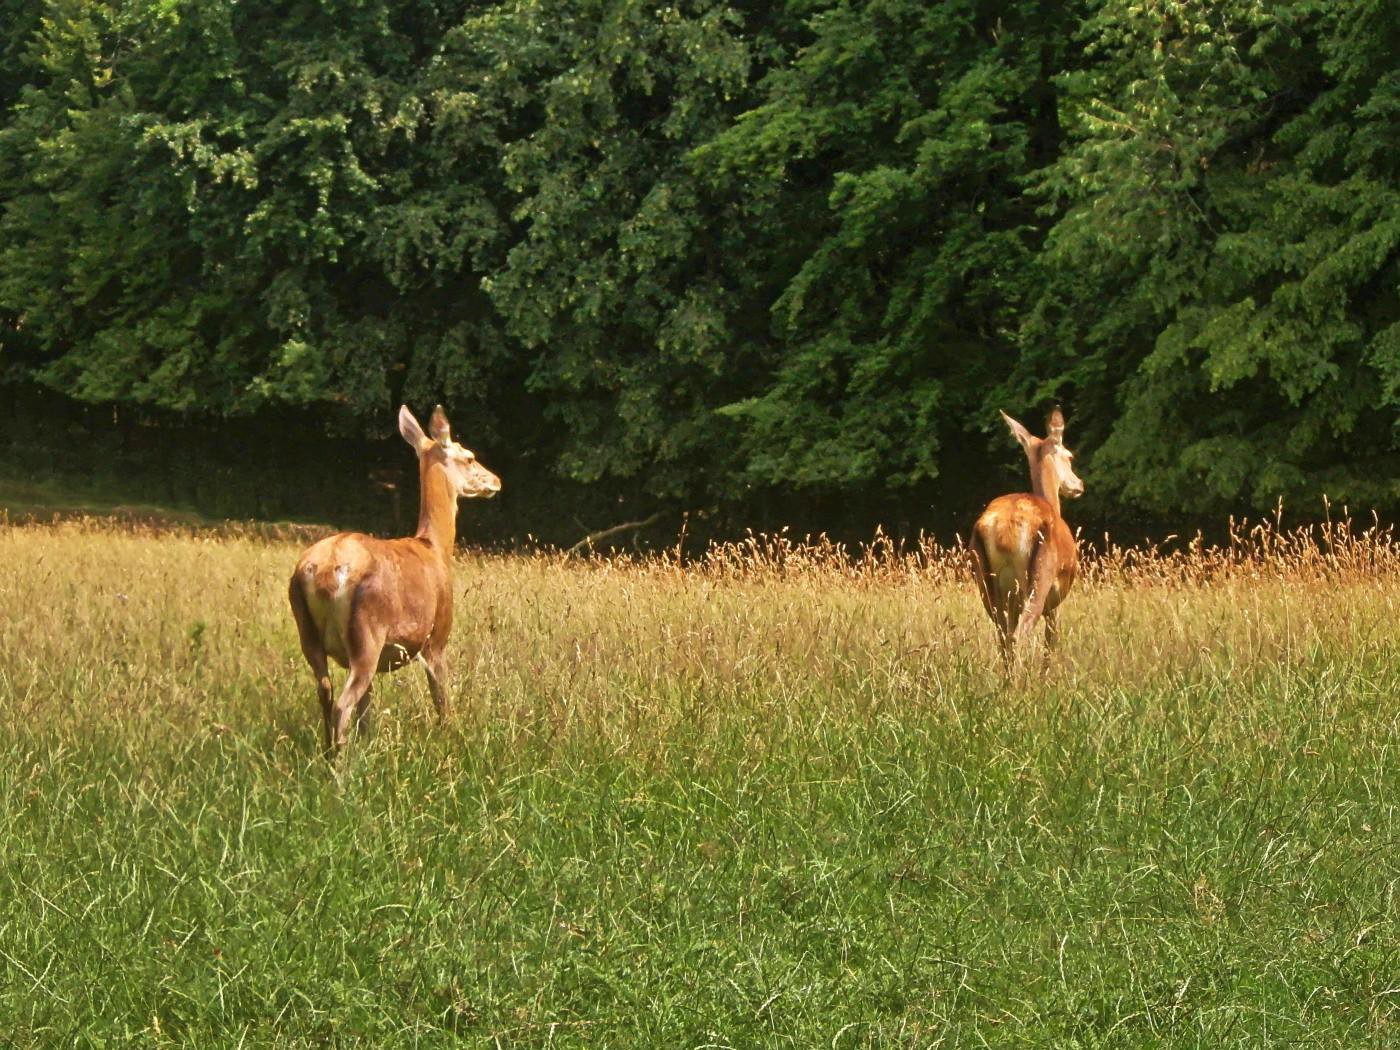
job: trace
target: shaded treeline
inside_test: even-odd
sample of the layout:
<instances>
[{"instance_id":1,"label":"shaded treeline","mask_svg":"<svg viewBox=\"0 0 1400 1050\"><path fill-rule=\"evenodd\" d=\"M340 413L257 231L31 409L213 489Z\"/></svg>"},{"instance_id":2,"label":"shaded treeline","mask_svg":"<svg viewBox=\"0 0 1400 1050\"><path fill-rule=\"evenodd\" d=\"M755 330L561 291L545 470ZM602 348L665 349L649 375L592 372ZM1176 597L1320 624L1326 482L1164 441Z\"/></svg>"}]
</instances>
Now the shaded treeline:
<instances>
[{"instance_id":1,"label":"shaded treeline","mask_svg":"<svg viewBox=\"0 0 1400 1050\"><path fill-rule=\"evenodd\" d=\"M398 402L450 404L467 439L521 496L486 515L494 534L566 539L615 522L694 510L721 531L747 525L843 530L949 528L1021 473L993 409L1031 415L1062 402L1090 489L1084 519L1182 518L1285 503L1304 514L1331 501L1392 511L1400 502L1400 75L1400 13L1394 0L1017 3L496 3L37 2L5 0L0 59L0 361L17 399L37 406L35 384L166 427L174 420L249 450L229 466L329 473L395 465L384 437ZM332 515L335 499L298 475L244 512Z\"/></svg>"}]
</instances>

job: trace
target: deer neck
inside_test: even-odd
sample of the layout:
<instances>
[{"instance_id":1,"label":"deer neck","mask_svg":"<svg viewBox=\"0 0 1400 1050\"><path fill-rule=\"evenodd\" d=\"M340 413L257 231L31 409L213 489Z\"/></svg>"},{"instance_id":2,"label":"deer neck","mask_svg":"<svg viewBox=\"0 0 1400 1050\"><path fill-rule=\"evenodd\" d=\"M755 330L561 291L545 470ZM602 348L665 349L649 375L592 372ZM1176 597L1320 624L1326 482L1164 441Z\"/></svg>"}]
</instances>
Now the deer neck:
<instances>
[{"instance_id":1,"label":"deer neck","mask_svg":"<svg viewBox=\"0 0 1400 1050\"><path fill-rule=\"evenodd\" d=\"M1034 494L1045 500L1050 506L1055 519L1061 518L1061 507L1059 493L1059 480L1051 456L1041 454L1037 459L1032 461L1031 477Z\"/></svg>"},{"instance_id":2,"label":"deer neck","mask_svg":"<svg viewBox=\"0 0 1400 1050\"><path fill-rule=\"evenodd\" d=\"M456 493L441 464L424 464L420 469L420 513L415 537L429 540L445 561L450 559L455 544L457 505Z\"/></svg>"}]
</instances>

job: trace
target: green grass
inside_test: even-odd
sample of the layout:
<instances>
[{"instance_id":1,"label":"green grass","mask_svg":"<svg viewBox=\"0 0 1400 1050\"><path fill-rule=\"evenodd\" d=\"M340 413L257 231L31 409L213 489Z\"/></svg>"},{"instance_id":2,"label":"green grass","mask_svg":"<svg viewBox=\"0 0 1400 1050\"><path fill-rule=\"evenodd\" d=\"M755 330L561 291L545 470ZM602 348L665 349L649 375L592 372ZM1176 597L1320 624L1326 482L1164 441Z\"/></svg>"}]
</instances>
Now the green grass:
<instances>
[{"instance_id":1,"label":"green grass","mask_svg":"<svg viewBox=\"0 0 1400 1050\"><path fill-rule=\"evenodd\" d=\"M1240 562L1109 559L1065 606L1065 653L1052 674L1004 682L971 588L948 558L844 564L828 556L738 550L682 572L664 561L571 563L540 557L462 557L457 567L456 725L437 728L418 672L379 680L373 733L357 741L338 781L319 755L311 678L300 661L283 594L296 546L237 537L126 532L81 523L0 531L0 1044L19 1046L1053 1046L1392 1045L1400 1035L1400 707L1400 558L1379 540L1332 561L1290 549Z\"/></svg>"},{"instance_id":2,"label":"green grass","mask_svg":"<svg viewBox=\"0 0 1400 1050\"><path fill-rule=\"evenodd\" d=\"M217 523L191 509L134 501L118 486L65 479L59 482L0 476L0 511L14 521L47 520L86 516L101 516L138 523L180 525L212 525Z\"/></svg>"},{"instance_id":3,"label":"green grass","mask_svg":"<svg viewBox=\"0 0 1400 1050\"><path fill-rule=\"evenodd\" d=\"M316 520L235 520L212 517L189 506L133 498L131 487L118 481L102 481L66 476L37 480L0 474L0 524L53 524L63 521L81 521L118 528L197 530L250 537L305 540L309 536L320 536L336 530Z\"/></svg>"}]
</instances>

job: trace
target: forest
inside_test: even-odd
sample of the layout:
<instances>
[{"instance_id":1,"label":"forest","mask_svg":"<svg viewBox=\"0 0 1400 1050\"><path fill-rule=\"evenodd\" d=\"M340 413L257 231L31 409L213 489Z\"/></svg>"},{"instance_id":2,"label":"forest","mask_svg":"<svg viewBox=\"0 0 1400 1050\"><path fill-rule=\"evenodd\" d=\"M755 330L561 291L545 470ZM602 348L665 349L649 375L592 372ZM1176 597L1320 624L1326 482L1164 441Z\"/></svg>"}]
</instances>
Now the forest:
<instances>
[{"instance_id":1,"label":"forest","mask_svg":"<svg viewBox=\"0 0 1400 1050\"><path fill-rule=\"evenodd\" d=\"M448 404L466 439L507 481L499 531L578 535L557 504L567 494L593 526L690 510L723 523L844 528L957 522L1024 474L995 410L1038 420L1061 404L1086 482L1085 520L1189 523L1284 506L1304 518L1337 507L1400 509L1400 17L1395 0L1020 0L921 0L389 2L385 0L0 0L0 367L11 470L61 462L95 434L199 431L208 447L239 463L324 463L332 440L375 449L406 470L391 430L397 404ZM266 512L309 513L310 486L294 483ZM257 445L294 433L298 454Z\"/></svg>"}]
</instances>

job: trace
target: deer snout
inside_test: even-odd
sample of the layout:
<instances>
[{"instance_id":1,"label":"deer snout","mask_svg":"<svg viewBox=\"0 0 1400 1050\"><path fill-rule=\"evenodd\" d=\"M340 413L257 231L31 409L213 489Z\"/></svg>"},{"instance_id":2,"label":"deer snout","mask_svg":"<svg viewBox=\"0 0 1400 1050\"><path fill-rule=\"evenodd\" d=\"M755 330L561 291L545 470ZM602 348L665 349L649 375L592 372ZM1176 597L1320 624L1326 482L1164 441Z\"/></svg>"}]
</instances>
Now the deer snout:
<instances>
[{"instance_id":1,"label":"deer snout","mask_svg":"<svg viewBox=\"0 0 1400 1050\"><path fill-rule=\"evenodd\" d=\"M478 465L478 475L473 479L475 483L473 495L484 498L491 498L500 492L502 486L500 478L492 472Z\"/></svg>"}]
</instances>

